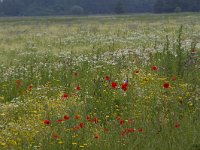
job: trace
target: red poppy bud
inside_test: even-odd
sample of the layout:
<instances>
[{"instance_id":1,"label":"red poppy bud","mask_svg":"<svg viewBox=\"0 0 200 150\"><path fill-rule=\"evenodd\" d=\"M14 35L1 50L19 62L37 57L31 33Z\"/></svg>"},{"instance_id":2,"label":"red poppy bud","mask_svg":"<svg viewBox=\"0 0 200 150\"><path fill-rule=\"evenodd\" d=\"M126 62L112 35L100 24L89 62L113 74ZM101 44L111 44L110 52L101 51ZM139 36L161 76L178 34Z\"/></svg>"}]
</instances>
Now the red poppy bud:
<instances>
[{"instance_id":1,"label":"red poppy bud","mask_svg":"<svg viewBox=\"0 0 200 150\"><path fill-rule=\"evenodd\" d=\"M178 123L176 123L175 126L175 128L180 128L180 124Z\"/></svg>"}]
</instances>

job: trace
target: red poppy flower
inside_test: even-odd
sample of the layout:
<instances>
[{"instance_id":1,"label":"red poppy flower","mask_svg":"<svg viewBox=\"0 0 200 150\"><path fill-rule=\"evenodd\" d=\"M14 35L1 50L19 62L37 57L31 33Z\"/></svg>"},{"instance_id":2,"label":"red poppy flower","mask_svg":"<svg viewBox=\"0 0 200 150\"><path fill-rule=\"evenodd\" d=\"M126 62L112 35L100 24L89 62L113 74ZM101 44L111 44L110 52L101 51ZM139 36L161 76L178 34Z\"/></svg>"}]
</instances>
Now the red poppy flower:
<instances>
[{"instance_id":1,"label":"red poppy flower","mask_svg":"<svg viewBox=\"0 0 200 150\"><path fill-rule=\"evenodd\" d=\"M69 98L68 97L68 94L63 94L62 98L65 99Z\"/></svg>"},{"instance_id":2,"label":"red poppy flower","mask_svg":"<svg viewBox=\"0 0 200 150\"><path fill-rule=\"evenodd\" d=\"M172 76L171 80L174 81L177 79L176 76Z\"/></svg>"},{"instance_id":3,"label":"red poppy flower","mask_svg":"<svg viewBox=\"0 0 200 150\"><path fill-rule=\"evenodd\" d=\"M107 76L106 75L105 80L109 81L111 79L109 78L111 77Z\"/></svg>"},{"instance_id":4,"label":"red poppy flower","mask_svg":"<svg viewBox=\"0 0 200 150\"><path fill-rule=\"evenodd\" d=\"M134 120L132 119L128 119L128 124L131 124L129 125L134 124Z\"/></svg>"},{"instance_id":5,"label":"red poppy flower","mask_svg":"<svg viewBox=\"0 0 200 150\"><path fill-rule=\"evenodd\" d=\"M180 124L178 123L176 123L175 126L175 128L180 128Z\"/></svg>"},{"instance_id":6,"label":"red poppy flower","mask_svg":"<svg viewBox=\"0 0 200 150\"><path fill-rule=\"evenodd\" d=\"M80 119L80 117L81 116L77 115L74 117L76 120Z\"/></svg>"},{"instance_id":7,"label":"red poppy flower","mask_svg":"<svg viewBox=\"0 0 200 150\"><path fill-rule=\"evenodd\" d=\"M104 128L104 132L109 132L109 129L108 128Z\"/></svg>"},{"instance_id":8,"label":"red poppy flower","mask_svg":"<svg viewBox=\"0 0 200 150\"><path fill-rule=\"evenodd\" d=\"M64 120L69 120L71 118L68 116L64 116Z\"/></svg>"},{"instance_id":9,"label":"red poppy flower","mask_svg":"<svg viewBox=\"0 0 200 150\"><path fill-rule=\"evenodd\" d=\"M129 128L125 130L127 130L127 132L132 133L136 130L133 128Z\"/></svg>"},{"instance_id":10,"label":"red poppy flower","mask_svg":"<svg viewBox=\"0 0 200 150\"><path fill-rule=\"evenodd\" d=\"M124 120L120 120L119 124L120 122L120 125L122 125L126 122Z\"/></svg>"},{"instance_id":11,"label":"red poppy flower","mask_svg":"<svg viewBox=\"0 0 200 150\"><path fill-rule=\"evenodd\" d=\"M121 132L121 136L125 136L127 133L127 131L125 130Z\"/></svg>"},{"instance_id":12,"label":"red poppy flower","mask_svg":"<svg viewBox=\"0 0 200 150\"><path fill-rule=\"evenodd\" d=\"M44 120L44 122L43 120L44 124L49 125L51 124L51 121L49 120Z\"/></svg>"},{"instance_id":13,"label":"red poppy flower","mask_svg":"<svg viewBox=\"0 0 200 150\"><path fill-rule=\"evenodd\" d=\"M74 126L74 130L79 130L80 128L80 126Z\"/></svg>"},{"instance_id":14,"label":"red poppy flower","mask_svg":"<svg viewBox=\"0 0 200 150\"><path fill-rule=\"evenodd\" d=\"M128 83L126 81L125 83L121 85L121 89L125 91L127 91Z\"/></svg>"},{"instance_id":15,"label":"red poppy flower","mask_svg":"<svg viewBox=\"0 0 200 150\"><path fill-rule=\"evenodd\" d=\"M98 123L99 122L98 118L94 118L93 121L94 123Z\"/></svg>"},{"instance_id":16,"label":"red poppy flower","mask_svg":"<svg viewBox=\"0 0 200 150\"><path fill-rule=\"evenodd\" d=\"M120 118L122 117L118 116L116 118L118 121L122 119Z\"/></svg>"},{"instance_id":17,"label":"red poppy flower","mask_svg":"<svg viewBox=\"0 0 200 150\"><path fill-rule=\"evenodd\" d=\"M114 90L117 86L117 82L112 82L112 87Z\"/></svg>"},{"instance_id":18,"label":"red poppy flower","mask_svg":"<svg viewBox=\"0 0 200 150\"><path fill-rule=\"evenodd\" d=\"M73 97L78 97L78 95L76 94L72 94Z\"/></svg>"},{"instance_id":19,"label":"red poppy flower","mask_svg":"<svg viewBox=\"0 0 200 150\"><path fill-rule=\"evenodd\" d=\"M166 81L163 85L163 86L165 89L170 88L170 84L167 82Z\"/></svg>"},{"instance_id":20,"label":"red poppy flower","mask_svg":"<svg viewBox=\"0 0 200 150\"><path fill-rule=\"evenodd\" d=\"M152 66L151 69L157 71L158 70L157 66Z\"/></svg>"},{"instance_id":21,"label":"red poppy flower","mask_svg":"<svg viewBox=\"0 0 200 150\"><path fill-rule=\"evenodd\" d=\"M33 86L31 85L29 85L28 90L31 91L32 91Z\"/></svg>"},{"instance_id":22,"label":"red poppy flower","mask_svg":"<svg viewBox=\"0 0 200 150\"><path fill-rule=\"evenodd\" d=\"M16 79L16 84L20 84L21 82L22 81L18 79L17 81Z\"/></svg>"},{"instance_id":23,"label":"red poppy flower","mask_svg":"<svg viewBox=\"0 0 200 150\"><path fill-rule=\"evenodd\" d=\"M77 85L76 90L80 91L81 89L79 85L78 87Z\"/></svg>"},{"instance_id":24,"label":"red poppy flower","mask_svg":"<svg viewBox=\"0 0 200 150\"><path fill-rule=\"evenodd\" d=\"M63 119L60 119L56 120L57 123L59 123L63 122Z\"/></svg>"},{"instance_id":25,"label":"red poppy flower","mask_svg":"<svg viewBox=\"0 0 200 150\"><path fill-rule=\"evenodd\" d=\"M85 124L84 126L84 122L83 124L82 122L78 125L82 128L84 128Z\"/></svg>"},{"instance_id":26,"label":"red poppy flower","mask_svg":"<svg viewBox=\"0 0 200 150\"><path fill-rule=\"evenodd\" d=\"M94 138L98 139L99 138L101 137L97 134L95 134Z\"/></svg>"},{"instance_id":27,"label":"red poppy flower","mask_svg":"<svg viewBox=\"0 0 200 150\"><path fill-rule=\"evenodd\" d=\"M18 79L17 81L16 79L16 83L17 89L20 85L21 87L22 81Z\"/></svg>"},{"instance_id":28,"label":"red poppy flower","mask_svg":"<svg viewBox=\"0 0 200 150\"><path fill-rule=\"evenodd\" d=\"M127 91L127 86L122 86L124 85L121 86L122 90Z\"/></svg>"},{"instance_id":29,"label":"red poppy flower","mask_svg":"<svg viewBox=\"0 0 200 150\"><path fill-rule=\"evenodd\" d=\"M52 139L56 139L60 138L60 136L56 134L54 134L53 136L52 134Z\"/></svg>"},{"instance_id":30,"label":"red poppy flower","mask_svg":"<svg viewBox=\"0 0 200 150\"><path fill-rule=\"evenodd\" d=\"M139 127L138 132L143 132L143 130L144 129L140 128Z\"/></svg>"},{"instance_id":31,"label":"red poppy flower","mask_svg":"<svg viewBox=\"0 0 200 150\"><path fill-rule=\"evenodd\" d=\"M91 116L87 116L86 119L87 121L91 121Z\"/></svg>"}]
</instances>

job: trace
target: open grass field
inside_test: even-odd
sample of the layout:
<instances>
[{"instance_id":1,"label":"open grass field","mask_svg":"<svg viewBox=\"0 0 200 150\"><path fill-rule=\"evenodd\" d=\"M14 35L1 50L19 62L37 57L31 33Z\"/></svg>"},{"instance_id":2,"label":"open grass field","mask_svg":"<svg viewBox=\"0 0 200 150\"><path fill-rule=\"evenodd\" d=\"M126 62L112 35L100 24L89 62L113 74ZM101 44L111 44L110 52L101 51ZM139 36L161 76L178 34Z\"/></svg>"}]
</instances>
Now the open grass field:
<instances>
[{"instance_id":1,"label":"open grass field","mask_svg":"<svg viewBox=\"0 0 200 150\"><path fill-rule=\"evenodd\" d=\"M72 150L85 149L96 150L100 149L105 150L199 150L200 146L200 13L184 13L182 14L164 14L160 15L144 14L113 16L63 17L48 17L0 18L0 145L0 149L18 150Z\"/></svg>"}]
</instances>

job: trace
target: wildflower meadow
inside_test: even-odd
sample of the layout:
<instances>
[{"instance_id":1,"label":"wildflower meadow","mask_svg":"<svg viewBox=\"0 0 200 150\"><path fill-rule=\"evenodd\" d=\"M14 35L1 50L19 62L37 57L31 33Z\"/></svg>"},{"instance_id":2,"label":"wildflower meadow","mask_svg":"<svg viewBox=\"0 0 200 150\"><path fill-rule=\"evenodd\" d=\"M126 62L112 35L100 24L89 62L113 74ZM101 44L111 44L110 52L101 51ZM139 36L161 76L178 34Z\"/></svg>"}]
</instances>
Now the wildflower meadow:
<instances>
[{"instance_id":1,"label":"wildflower meadow","mask_svg":"<svg viewBox=\"0 0 200 150\"><path fill-rule=\"evenodd\" d=\"M100 149L105 150L200 150L200 15L196 13L184 13L182 14L170 14L154 15L150 14L77 17L48 17L0 18L0 146L0 150L76 150L83 149L96 150Z\"/></svg>"}]
</instances>

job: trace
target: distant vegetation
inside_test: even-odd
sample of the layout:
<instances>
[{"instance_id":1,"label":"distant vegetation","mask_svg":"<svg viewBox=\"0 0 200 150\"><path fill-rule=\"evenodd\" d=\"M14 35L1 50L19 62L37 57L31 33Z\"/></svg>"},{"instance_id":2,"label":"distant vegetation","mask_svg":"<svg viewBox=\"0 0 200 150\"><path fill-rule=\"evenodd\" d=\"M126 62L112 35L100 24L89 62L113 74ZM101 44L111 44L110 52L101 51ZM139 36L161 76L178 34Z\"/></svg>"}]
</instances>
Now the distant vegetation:
<instances>
[{"instance_id":1,"label":"distant vegetation","mask_svg":"<svg viewBox=\"0 0 200 150\"><path fill-rule=\"evenodd\" d=\"M185 11L196 12L200 11L200 1L198 0L156 0L155 4L154 5L154 11L158 13L163 12L176 12Z\"/></svg>"},{"instance_id":2,"label":"distant vegetation","mask_svg":"<svg viewBox=\"0 0 200 150\"><path fill-rule=\"evenodd\" d=\"M97 14L115 14L141 12L153 12L157 13L172 12L182 12L189 11L196 12L200 10L200 0L189 0L191 1L185 0L108 0L53 0L0 0L0 16L30 16L53 15L79 15L86 14L84 15Z\"/></svg>"}]
</instances>

